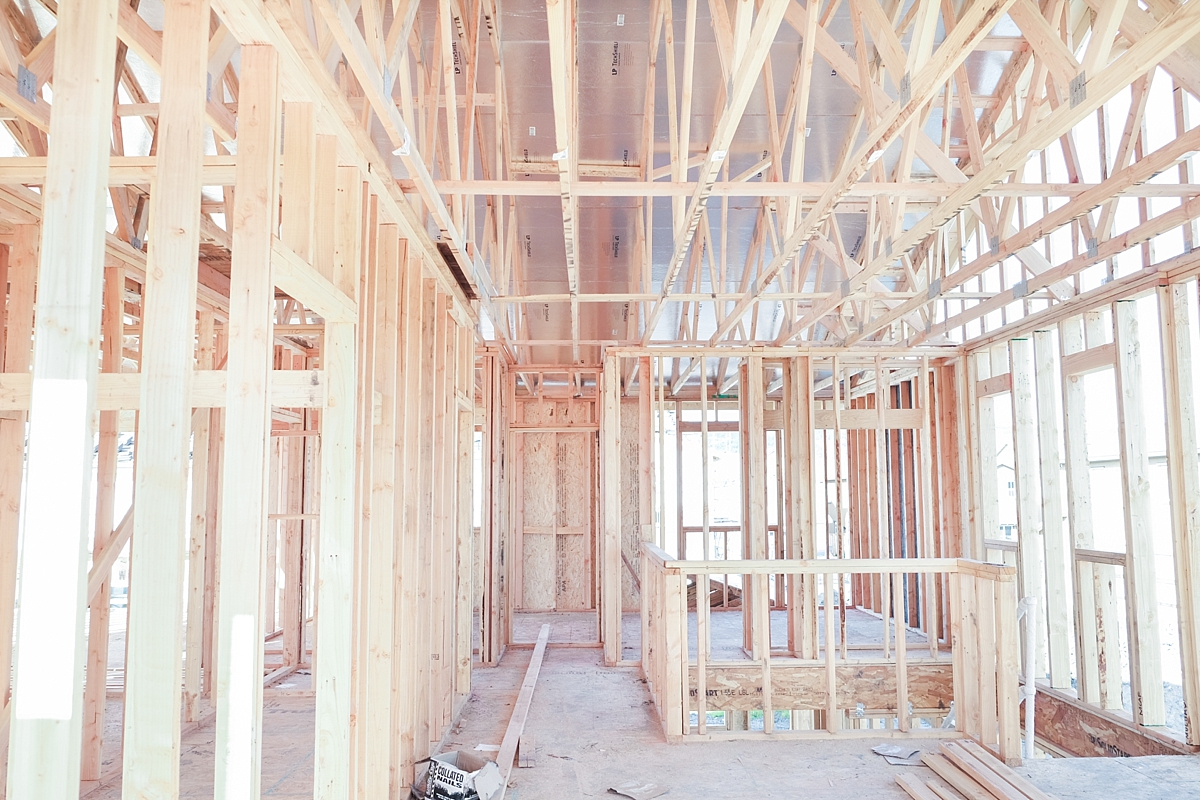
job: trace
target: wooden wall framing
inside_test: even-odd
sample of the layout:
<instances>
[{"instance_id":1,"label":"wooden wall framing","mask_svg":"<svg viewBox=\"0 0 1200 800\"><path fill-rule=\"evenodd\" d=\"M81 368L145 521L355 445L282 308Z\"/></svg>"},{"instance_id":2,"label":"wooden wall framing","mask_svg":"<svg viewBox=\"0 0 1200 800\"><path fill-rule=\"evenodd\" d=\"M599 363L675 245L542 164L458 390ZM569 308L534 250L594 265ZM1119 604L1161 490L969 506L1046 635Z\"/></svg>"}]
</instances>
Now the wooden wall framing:
<instances>
[{"instance_id":1,"label":"wooden wall framing","mask_svg":"<svg viewBox=\"0 0 1200 800\"><path fill-rule=\"evenodd\" d=\"M166 796L179 794L181 733L190 725L216 722L216 797L258 796L262 703L274 683L304 667L314 675L316 798L372 797L399 793L460 711L470 689L474 590L471 514L475 397L473 313L420 252L353 152L306 99L280 79L280 53L269 43L242 46L234 210L229 219L234 254L223 297L203 283L201 186L205 101L200 71L208 61L209 3L197 0L168 8L164 69L179 80L163 91L158 157L172 163L150 190L149 259L117 258L104 245L103 216L108 134L113 96L100 82L59 90L56 119L75 120L51 144L46 185L70 179L73 189L43 206L41 223L21 225L0 247L7 287L0 455L0 548L0 627L11 624L17 599L27 622L14 652L0 646L0 665L17 663L17 681L1 698L12 796L65 796L120 774L129 792ZM105 772L100 761L110 673L108 659L109 576L131 546L129 649L120 687L126 727L122 767ZM58 42L72 44L63 70L102 74L115 63L117 3L67 3L59 5ZM137 506L118 520L113 491L119 442L136 443ZM88 536L92 421L98 417L100 438L95 536ZM26 545L20 566L16 561L18 521L49 549ZM21 482L26 412L33 423L28 477ZM27 614L62 615L37 637ZM63 496L63 470L80 477ZM82 637L84 612L91 615L90 639ZM161 267L191 261L200 271ZM84 702L61 703L77 689Z\"/></svg>"}]
</instances>

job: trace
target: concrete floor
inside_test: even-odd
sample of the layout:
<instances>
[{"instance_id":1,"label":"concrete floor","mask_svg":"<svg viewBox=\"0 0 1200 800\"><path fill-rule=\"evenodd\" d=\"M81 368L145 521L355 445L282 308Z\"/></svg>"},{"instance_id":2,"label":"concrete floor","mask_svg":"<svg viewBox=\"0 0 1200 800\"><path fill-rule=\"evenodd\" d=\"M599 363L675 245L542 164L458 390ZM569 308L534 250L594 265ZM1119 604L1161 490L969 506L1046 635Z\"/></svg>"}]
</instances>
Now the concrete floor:
<instances>
[{"instance_id":1,"label":"concrete floor","mask_svg":"<svg viewBox=\"0 0 1200 800\"><path fill-rule=\"evenodd\" d=\"M262 760L262 796L293 800L310 800L313 792L313 769L315 717L310 675L305 672L282 679L264 698ZM211 799L214 795L215 751L215 728L213 714L202 714L200 723L185 731L182 741L181 756L180 798ZM88 800L119 800L121 796L121 704L110 696L106 712L103 758L104 780L80 795Z\"/></svg>"},{"instance_id":2,"label":"concrete floor","mask_svg":"<svg viewBox=\"0 0 1200 800\"><path fill-rule=\"evenodd\" d=\"M1128 758L1048 759L1028 762L1016 770L1029 778L1040 788L1062 800L1111 797L1132 800L1182 800L1186 798L1200 798L1200 756L1151 756Z\"/></svg>"},{"instance_id":3,"label":"concrete floor","mask_svg":"<svg viewBox=\"0 0 1200 800\"><path fill-rule=\"evenodd\" d=\"M869 750L884 739L803 740L783 739L667 745L637 667L603 668L600 648L551 646L547 651L526 728L534 741L535 767L513 770L508 800L533 800L607 796L608 787L630 779L651 780L669 789L669 798L838 798L906 798L893 779L904 770L928 778L933 774L923 767L892 767ZM1043 789L1062 800L1117 796L1149 800L1200 797L1200 757L1156 757L1127 759L1055 759L1030 762L1018 769ZM314 712L309 675L296 673L268 691L264 707L262 784L264 797L296 799L312 797ZM500 742L531 655L530 649L511 649L497 668L476 667L472 695L446 740L446 749L471 749ZM215 730L210 716L183 735L181 798L212 798ZM553 624L551 642L594 641L594 614L530 614L514 619L518 640L533 641L543 621ZM106 721L104 763L107 779L83 796L91 800L117 800L120 796L120 703L111 694ZM638 614L624 615L625 659L638 659ZM714 614L714 628L729 629L718 638L740 639L740 614ZM913 746L936 750L934 741L918 740Z\"/></svg>"},{"instance_id":4,"label":"concrete floor","mask_svg":"<svg viewBox=\"0 0 1200 800\"><path fill-rule=\"evenodd\" d=\"M869 751L882 740L859 739L842 741L746 741L667 745L637 668L603 668L600 649L551 647L547 650L527 724L535 745L535 767L513 770L508 800L530 800L604 796L609 787L631 779L650 780L670 789L670 796L684 798L847 798L847 785L854 786L854 793L875 798L906 798L893 779L897 769ZM481 744L499 744L531 653L527 650L509 652L497 668L477 670L473 696L447 742L448 749L472 749Z\"/></svg>"}]
</instances>

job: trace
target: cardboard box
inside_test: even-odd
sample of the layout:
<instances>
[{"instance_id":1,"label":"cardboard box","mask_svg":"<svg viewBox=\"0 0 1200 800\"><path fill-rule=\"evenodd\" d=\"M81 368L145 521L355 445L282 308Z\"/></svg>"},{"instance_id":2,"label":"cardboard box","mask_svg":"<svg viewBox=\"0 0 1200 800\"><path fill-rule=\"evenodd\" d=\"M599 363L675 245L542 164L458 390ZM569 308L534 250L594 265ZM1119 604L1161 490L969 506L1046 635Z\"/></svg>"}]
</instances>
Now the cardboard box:
<instances>
[{"instance_id":1,"label":"cardboard box","mask_svg":"<svg viewBox=\"0 0 1200 800\"><path fill-rule=\"evenodd\" d=\"M495 762L469 751L455 751L435 756L431 759L426 777L426 797L438 800L490 800L499 795L502 785L499 769Z\"/></svg>"}]
</instances>

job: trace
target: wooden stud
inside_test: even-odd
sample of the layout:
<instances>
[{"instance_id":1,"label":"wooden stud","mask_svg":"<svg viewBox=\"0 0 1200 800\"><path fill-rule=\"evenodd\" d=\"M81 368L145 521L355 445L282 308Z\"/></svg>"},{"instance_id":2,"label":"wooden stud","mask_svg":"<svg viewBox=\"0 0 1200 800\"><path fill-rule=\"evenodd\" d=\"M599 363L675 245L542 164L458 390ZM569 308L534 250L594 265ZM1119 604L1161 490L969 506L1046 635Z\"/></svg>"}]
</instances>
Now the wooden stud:
<instances>
[{"instance_id":1,"label":"wooden stud","mask_svg":"<svg viewBox=\"0 0 1200 800\"><path fill-rule=\"evenodd\" d=\"M1063 525L1062 490L1060 472L1058 395L1055 389L1055 370L1052 331L1038 331L1033 334L1035 369L1035 388L1038 417L1039 472L1041 483L1041 510L1045 564L1045 600L1047 620L1050 686L1064 688L1071 686L1070 647L1073 632L1069 601L1066 594L1070 574L1068 545Z\"/></svg>"},{"instance_id":2,"label":"wooden stud","mask_svg":"<svg viewBox=\"0 0 1200 800\"><path fill-rule=\"evenodd\" d=\"M319 800L348 797L350 785L349 742L353 556L354 552L355 397L359 394L356 378L356 326L352 323L328 323L321 353L322 367L329 380L326 405L321 414L321 496L319 528L316 600L320 615L316 625L313 681L316 693L315 797ZM332 208L327 204L318 208L318 234L325 227L333 237L326 247L316 245L316 266L347 294L355 294L361 243L362 181L356 167L339 167L331 176L329 168L318 171L317 184L332 192ZM318 151L332 144L318 137Z\"/></svg>"},{"instance_id":3,"label":"wooden stud","mask_svg":"<svg viewBox=\"0 0 1200 800\"><path fill-rule=\"evenodd\" d=\"M361 575L364 593L359 610L360 635L365 639L364 657L356 667L364 686L365 706L360 706L356 717L364 721L361 744L365 767L357 786L360 797L377 797L388 791L392 728L393 630L394 503L396 454L397 361L400 265L405 258L396 226L380 226L377 233L374 338L373 391L381 396L380 414L371 430L370 512L369 527L364 533L364 548L370 553Z\"/></svg>"},{"instance_id":4,"label":"wooden stud","mask_svg":"<svg viewBox=\"0 0 1200 800\"><path fill-rule=\"evenodd\" d=\"M1129 633L1129 656L1135 721L1144 725L1165 725L1165 709L1163 692L1154 546L1150 525L1152 507L1148 479L1149 468L1143 427L1144 415L1141 394L1141 356L1136 304L1124 300L1113 305L1114 341L1117 346L1117 410L1126 534L1126 596Z\"/></svg>"},{"instance_id":5,"label":"wooden stud","mask_svg":"<svg viewBox=\"0 0 1200 800\"><path fill-rule=\"evenodd\" d=\"M1034 348L1031 339L1023 338L1010 341L1012 388L1011 399L1017 508L1018 549L1021 566L1020 575L1020 596L1037 598L1036 617L1026 616L1025 625L1035 624L1038 651L1033 660L1039 678L1044 674L1046 599L1044 588L1046 575L1042 562L1046 551L1043 540L1039 491L1037 423L1034 390Z\"/></svg>"},{"instance_id":6,"label":"wooden stud","mask_svg":"<svg viewBox=\"0 0 1200 800\"><path fill-rule=\"evenodd\" d=\"M12 676L13 654L12 648L16 603L22 482L25 466L26 428L27 412L11 412L0 417L0 676ZM6 372L25 375L30 370L34 321L34 298L40 246L40 227L35 225L19 225L14 232L14 243L8 248L8 299L6 311L6 332L3 363ZM11 677L0 680L0 699L11 721ZM90 761L96 763L95 774L99 774L99 750L93 745L86 752ZM112 526L111 514L107 525Z\"/></svg>"},{"instance_id":7,"label":"wooden stud","mask_svg":"<svg viewBox=\"0 0 1200 800\"><path fill-rule=\"evenodd\" d=\"M619 467L621 462L620 397L621 393L619 359L607 356L603 374L601 473L602 496L600 617L605 663L615 665L622 657L621 634L622 609L621 602L621 477Z\"/></svg>"},{"instance_id":8,"label":"wooden stud","mask_svg":"<svg viewBox=\"0 0 1200 800\"><path fill-rule=\"evenodd\" d=\"M260 543L265 536L266 516L261 480L267 466L267 433L270 428L270 350L274 288L271 279L271 234L277 213L276 174L281 110L278 80L278 55L270 46L248 46L242 48L239 108L238 183L241 187L232 224L235 254L231 274L228 404L225 416L226 444L222 496L219 579L221 590L218 617L218 680L215 797L256 797L259 791L262 672L263 651L260 642L264 553ZM322 525L322 540L329 529Z\"/></svg>"},{"instance_id":9,"label":"wooden stud","mask_svg":"<svg viewBox=\"0 0 1200 800\"><path fill-rule=\"evenodd\" d=\"M110 582L105 580L92 600L89 614L87 675L92 677L85 683L83 745L81 779L83 785L101 778L104 723L106 706L109 644ZM117 475L118 411L101 412L97 450L97 481L96 518L92 553L100 552L114 533L115 493ZM105 268L104 305L102 312L102 371L119 372L121 363L125 273L121 267ZM12 360L28 367L28 347L22 354ZM33 307L31 303L27 309L14 309L20 317L27 310L31 324ZM15 336L20 337L21 322L11 329ZM32 271L29 289L32 295ZM31 334L32 323L25 332Z\"/></svg>"},{"instance_id":10,"label":"wooden stud","mask_svg":"<svg viewBox=\"0 0 1200 800\"><path fill-rule=\"evenodd\" d=\"M185 550L182 532L189 529L186 502L191 406L191 365L194 348L197 277L191 270L171 269L167 265L190 263L198 256L202 143L204 135L204 76L207 68L209 4L204 0L171 4L166 10L163 45L164 88L157 131L159 174L152 196L153 212L142 312L141 361L141 401L137 433L138 447L137 494L145 499L134 518L134 546L131 551L122 788L126 796L175 795L179 790L180 716L179 658L183 643L181 591ZM259 176L240 168L239 175L248 184ZM273 161L264 177L273 180Z\"/></svg>"},{"instance_id":11,"label":"wooden stud","mask_svg":"<svg viewBox=\"0 0 1200 800\"><path fill-rule=\"evenodd\" d=\"M76 78L57 81L44 193L31 409L29 419L27 475L22 513L23 529L38 532L24 539L21 560L8 782L11 797L69 797L79 791L84 649L83 634L84 592L95 425L97 358L102 287L105 195L110 145L112 71L115 61L117 1L59 3L56 30L55 72Z\"/></svg>"},{"instance_id":12,"label":"wooden stud","mask_svg":"<svg viewBox=\"0 0 1200 800\"><path fill-rule=\"evenodd\" d=\"M1194 576L1200 574L1200 468L1191 454L1197 446L1194 400L1190 402L1193 373L1187 284L1175 284L1158 288L1158 303L1162 343L1164 394L1166 410L1168 484L1170 489L1172 533L1182 666L1185 719L1188 744L1200 744L1200 726L1194 716L1200 705L1200 614Z\"/></svg>"},{"instance_id":13,"label":"wooden stud","mask_svg":"<svg viewBox=\"0 0 1200 800\"><path fill-rule=\"evenodd\" d=\"M192 431L191 506L190 533L188 556L188 590L186 611L185 670L183 716L184 722L196 722L199 717L199 701L201 690L202 658L205 609L206 539L208 512L207 505L210 474L209 465L209 447L211 420L210 410L201 408L194 411ZM215 331L215 315L211 310L201 309L199 316L196 365L200 369L212 369ZM113 433L115 439L115 419Z\"/></svg>"}]
</instances>

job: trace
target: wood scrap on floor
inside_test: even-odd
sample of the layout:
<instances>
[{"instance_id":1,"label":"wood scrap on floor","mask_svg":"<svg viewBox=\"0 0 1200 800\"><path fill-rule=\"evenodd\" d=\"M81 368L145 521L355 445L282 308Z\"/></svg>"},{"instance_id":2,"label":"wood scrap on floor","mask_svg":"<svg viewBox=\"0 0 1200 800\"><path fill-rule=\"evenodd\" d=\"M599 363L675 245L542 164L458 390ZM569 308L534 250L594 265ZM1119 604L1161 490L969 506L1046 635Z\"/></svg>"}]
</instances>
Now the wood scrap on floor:
<instances>
[{"instance_id":1,"label":"wood scrap on floor","mask_svg":"<svg viewBox=\"0 0 1200 800\"><path fill-rule=\"evenodd\" d=\"M535 756L536 748L531 732L525 732L519 739L517 754L517 766L520 768L531 768L535 766Z\"/></svg>"},{"instance_id":2,"label":"wood scrap on floor","mask_svg":"<svg viewBox=\"0 0 1200 800\"><path fill-rule=\"evenodd\" d=\"M900 773L895 781L915 800L1037 800L1055 800L1051 796L1037 788L1028 780L1014 771L973 740L940 743L939 754L923 754L922 760L938 777L924 782L912 773Z\"/></svg>"},{"instance_id":3,"label":"wood scrap on floor","mask_svg":"<svg viewBox=\"0 0 1200 800\"><path fill-rule=\"evenodd\" d=\"M496 800L503 800L523 733L530 706L532 702L534 689L540 672L551 628L549 624L543 624L507 728L501 744L497 760L503 782L500 794Z\"/></svg>"}]
</instances>

